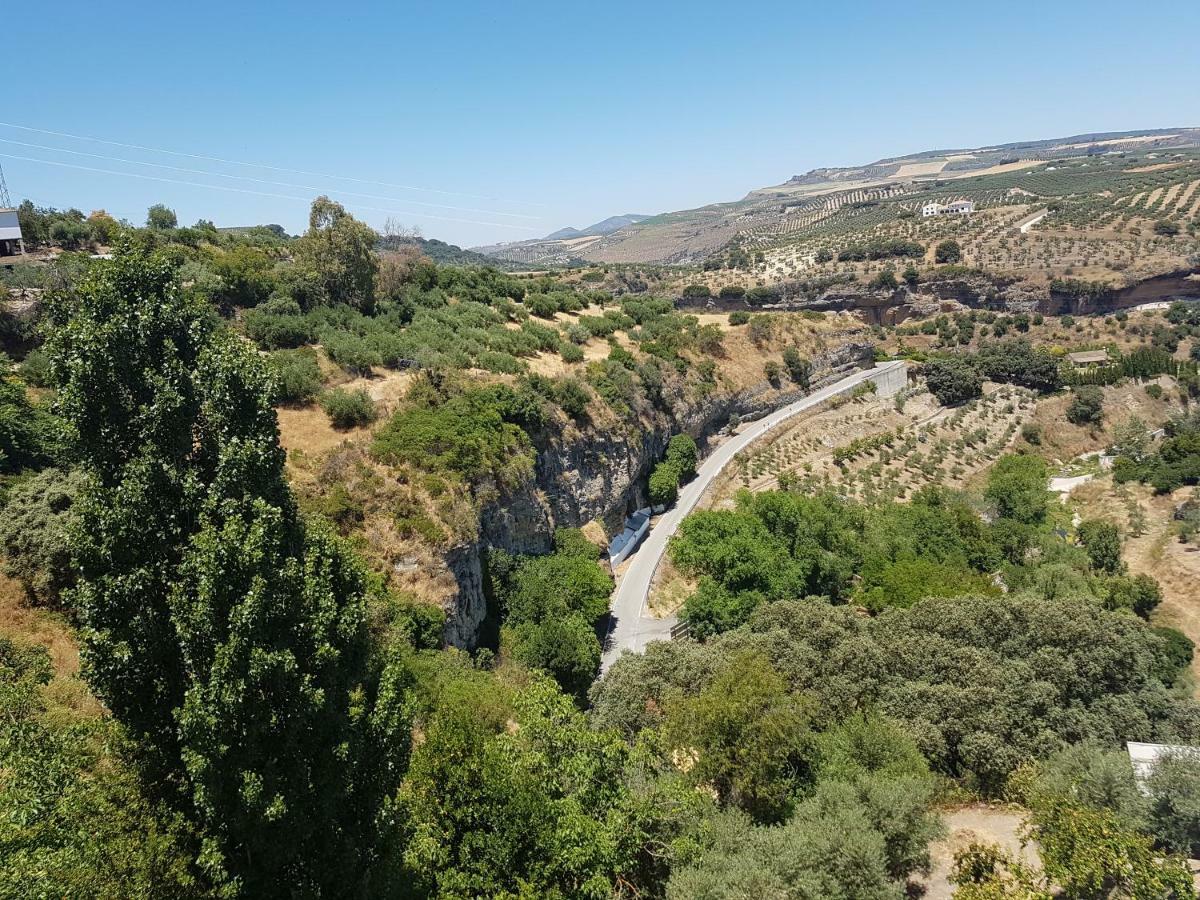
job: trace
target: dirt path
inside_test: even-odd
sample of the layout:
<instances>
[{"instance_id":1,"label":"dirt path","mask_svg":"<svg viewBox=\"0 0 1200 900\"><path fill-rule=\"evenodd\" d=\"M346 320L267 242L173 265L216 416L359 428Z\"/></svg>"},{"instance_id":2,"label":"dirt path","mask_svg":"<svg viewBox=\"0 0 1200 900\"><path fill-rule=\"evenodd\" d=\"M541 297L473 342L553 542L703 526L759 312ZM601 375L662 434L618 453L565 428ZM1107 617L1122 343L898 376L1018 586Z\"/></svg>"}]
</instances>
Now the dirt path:
<instances>
[{"instance_id":1,"label":"dirt path","mask_svg":"<svg viewBox=\"0 0 1200 900\"><path fill-rule=\"evenodd\" d=\"M976 803L944 811L942 818L947 831L947 836L931 845L932 870L928 877L917 881L925 887L924 900L951 900L954 888L948 880L952 870L954 853L974 842L999 845L1005 850L1033 866L1041 865L1034 847L1022 848L1019 831L1023 820L1023 810L1014 808Z\"/></svg>"}]
</instances>

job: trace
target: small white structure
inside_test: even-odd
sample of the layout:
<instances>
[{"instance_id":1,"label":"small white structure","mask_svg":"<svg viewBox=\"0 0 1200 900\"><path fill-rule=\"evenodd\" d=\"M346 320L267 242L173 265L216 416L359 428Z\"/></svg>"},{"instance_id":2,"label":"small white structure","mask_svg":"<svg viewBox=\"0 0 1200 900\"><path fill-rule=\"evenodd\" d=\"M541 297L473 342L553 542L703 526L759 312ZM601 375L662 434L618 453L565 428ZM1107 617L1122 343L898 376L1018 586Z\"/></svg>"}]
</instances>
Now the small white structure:
<instances>
[{"instance_id":1,"label":"small white structure","mask_svg":"<svg viewBox=\"0 0 1200 900\"><path fill-rule=\"evenodd\" d=\"M1147 791L1145 784L1159 761L1164 757L1177 756L1200 758L1200 747L1181 745L1168 745L1133 742L1127 742L1127 751L1130 758L1135 778L1143 792Z\"/></svg>"},{"instance_id":2,"label":"small white structure","mask_svg":"<svg viewBox=\"0 0 1200 900\"><path fill-rule=\"evenodd\" d=\"M922 208L922 217L927 217L945 215L967 215L975 211L974 201L968 200L958 200L947 204L932 202L925 204Z\"/></svg>"},{"instance_id":3,"label":"small white structure","mask_svg":"<svg viewBox=\"0 0 1200 900\"><path fill-rule=\"evenodd\" d=\"M16 255L24 252L24 248L17 210L10 208L0 208L0 257Z\"/></svg>"}]
</instances>

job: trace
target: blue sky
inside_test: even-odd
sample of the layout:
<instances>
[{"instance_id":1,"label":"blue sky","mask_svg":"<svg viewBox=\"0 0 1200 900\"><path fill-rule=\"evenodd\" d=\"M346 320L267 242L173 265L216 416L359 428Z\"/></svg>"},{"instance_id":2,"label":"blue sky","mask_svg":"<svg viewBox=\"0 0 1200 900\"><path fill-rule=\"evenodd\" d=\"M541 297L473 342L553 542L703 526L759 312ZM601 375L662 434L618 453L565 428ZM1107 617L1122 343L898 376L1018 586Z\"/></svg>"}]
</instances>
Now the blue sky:
<instances>
[{"instance_id":1,"label":"blue sky","mask_svg":"<svg viewBox=\"0 0 1200 900\"><path fill-rule=\"evenodd\" d=\"M19 89L0 108L0 157L12 195L45 205L99 208L141 222L150 203L166 202L186 224L202 217L227 225L277 222L294 232L305 226L307 198L324 190L377 228L391 215L435 237L466 245L531 237L625 212L653 213L731 199L817 166L853 164L924 149L979 145L1092 131L1200 125L1200 2L824 3L331 3L60 3L50 13L27 4L5 14L0 76ZM24 130L15 125L194 155L178 156ZM269 170L196 157L263 164Z\"/></svg>"}]
</instances>

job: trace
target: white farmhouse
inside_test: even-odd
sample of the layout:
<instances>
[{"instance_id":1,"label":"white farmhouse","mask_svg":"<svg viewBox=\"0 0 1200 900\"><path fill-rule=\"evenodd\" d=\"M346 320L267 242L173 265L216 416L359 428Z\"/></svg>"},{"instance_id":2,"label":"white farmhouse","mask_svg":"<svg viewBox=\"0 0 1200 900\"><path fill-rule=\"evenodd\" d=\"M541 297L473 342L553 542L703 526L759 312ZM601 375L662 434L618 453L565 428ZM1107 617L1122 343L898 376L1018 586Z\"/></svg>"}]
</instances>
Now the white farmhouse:
<instances>
[{"instance_id":1,"label":"white farmhouse","mask_svg":"<svg viewBox=\"0 0 1200 900\"><path fill-rule=\"evenodd\" d=\"M922 217L926 217L946 215L967 215L975 211L975 203L970 200L958 200L947 204L932 202L925 204L922 208Z\"/></svg>"}]
</instances>

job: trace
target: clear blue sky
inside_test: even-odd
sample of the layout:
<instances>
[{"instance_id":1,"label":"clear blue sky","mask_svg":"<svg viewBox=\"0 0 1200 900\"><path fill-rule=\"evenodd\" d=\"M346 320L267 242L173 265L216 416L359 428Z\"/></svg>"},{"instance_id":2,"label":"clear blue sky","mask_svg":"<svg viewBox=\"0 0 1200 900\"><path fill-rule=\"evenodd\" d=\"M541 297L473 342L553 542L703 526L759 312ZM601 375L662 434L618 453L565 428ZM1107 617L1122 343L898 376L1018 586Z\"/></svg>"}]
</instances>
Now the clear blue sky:
<instances>
[{"instance_id":1,"label":"clear blue sky","mask_svg":"<svg viewBox=\"0 0 1200 900\"><path fill-rule=\"evenodd\" d=\"M203 216L223 225L277 222L297 232L306 222L305 198L326 190L377 228L391 212L427 235L466 245L530 237L624 212L654 213L731 199L817 166L852 164L923 149L979 145L1092 131L1200 125L1200 2L1181 2L831 3L375 3L81 3L59 0L51 12L27 4L5 12L0 72L11 91L0 108L2 122L205 156L446 192L419 191L172 156L0 126L1 143L0 153L167 179L159 182L0 157L13 195L45 205L99 208L141 222L150 203L165 202L188 224ZM282 182L292 187L135 165L112 158ZM264 196L175 183L186 181L286 196ZM93 157L39 149L64 147Z\"/></svg>"}]
</instances>

